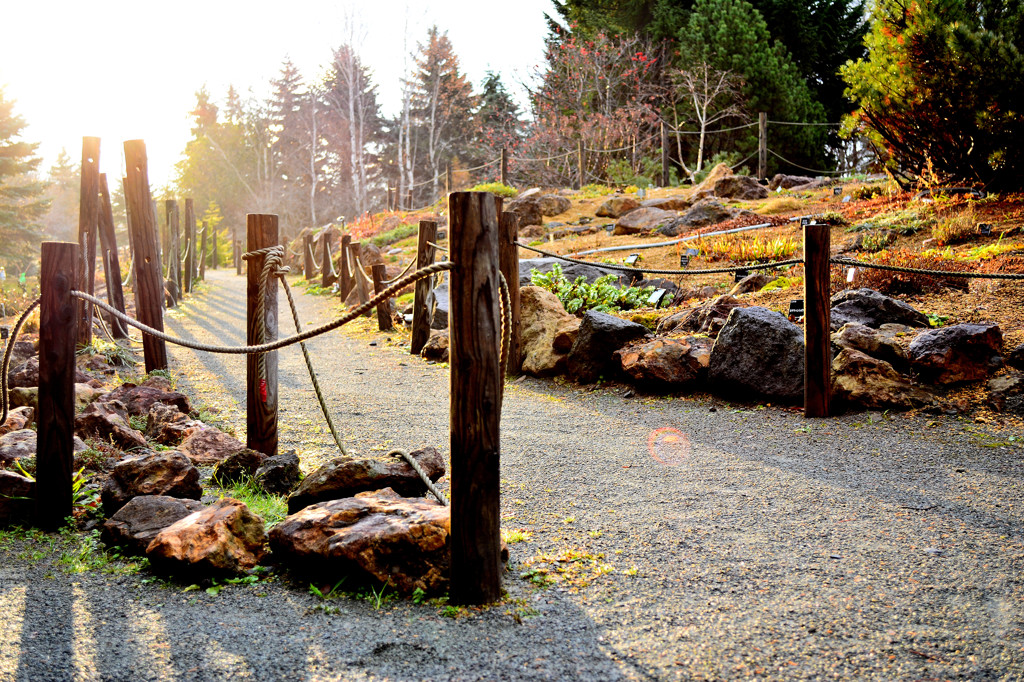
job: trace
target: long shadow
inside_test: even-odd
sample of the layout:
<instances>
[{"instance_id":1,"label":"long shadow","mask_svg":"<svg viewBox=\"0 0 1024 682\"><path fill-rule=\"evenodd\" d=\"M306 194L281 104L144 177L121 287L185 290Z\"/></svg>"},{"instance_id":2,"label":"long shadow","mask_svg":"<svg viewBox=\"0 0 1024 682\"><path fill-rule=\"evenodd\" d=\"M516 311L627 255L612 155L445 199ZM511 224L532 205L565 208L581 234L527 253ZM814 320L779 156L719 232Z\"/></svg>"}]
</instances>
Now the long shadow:
<instances>
[{"instance_id":1,"label":"long shadow","mask_svg":"<svg viewBox=\"0 0 1024 682\"><path fill-rule=\"evenodd\" d=\"M25 568L25 598L19 659L15 680L50 680L55 681L72 680L74 676L73 660L74 648L73 597L69 580L63 576L45 577L47 570L56 572L60 570L48 563Z\"/></svg>"}]
</instances>

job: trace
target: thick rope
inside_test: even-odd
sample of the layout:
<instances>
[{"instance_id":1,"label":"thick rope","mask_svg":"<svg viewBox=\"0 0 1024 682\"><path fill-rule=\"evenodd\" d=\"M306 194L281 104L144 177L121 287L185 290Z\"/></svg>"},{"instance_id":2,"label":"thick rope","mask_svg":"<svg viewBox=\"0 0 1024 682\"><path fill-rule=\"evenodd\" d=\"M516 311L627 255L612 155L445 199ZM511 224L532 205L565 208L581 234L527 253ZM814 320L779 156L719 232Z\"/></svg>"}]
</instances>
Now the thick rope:
<instances>
[{"instance_id":1,"label":"thick rope","mask_svg":"<svg viewBox=\"0 0 1024 682\"><path fill-rule=\"evenodd\" d=\"M389 284L397 280L404 275L409 272L416 262L414 258L400 274L393 278L388 280L382 280L382 284Z\"/></svg>"},{"instance_id":2,"label":"thick rope","mask_svg":"<svg viewBox=\"0 0 1024 682\"><path fill-rule=\"evenodd\" d=\"M804 259L793 259L768 263L722 268L687 270L652 269L640 266L621 266L612 264L598 263L572 258L539 249L517 241L514 245L534 252L568 262L581 264L599 268L628 272L640 272L650 274L693 275L726 273L755 270L765 270L803 263Z\"/></svg>"},{"instance_id":3,"label":"thick rope","mask_svg":"<svg viewBox=\"0 0 1024 682\"><path fill-rule=\"evenodd\" d=\"M8 377L10 360L13 349L18 336L25 322L34 309L40 304L42 298L36 298L19 317L10 335L3 355L2 364L0 368L2 371L0 391L3 395L0 398L0 404L2 404L2 414L0 414L0 426L5 423L9 414Z\"/></svg>"},{"instance_id":4,"label":"thick rope","mask_svg":"<svg viewBox=\"0 0 1024 682\"><path fill-rule=\"evenodd\" d=\"M416 460L406 451L397 449L388 452L386 456L398 456L408 463L420 477L428 489L444 506L448 506L449 503L445 496L437 489L427 474Z\"/></svg>"},{"instance_id":5,"label":"thick rope","mask_svg":"<svg viewBox=\"0 0 1024 682\"><path fill-rule=\"evenodd\" d=\"M255 260L260 257L264 257L263 266L258 277L256 328L256 340L260 343L266 343L266 319L265 312L268 281L271 276L282 276L289 272L289 268L283 266L284 249L281 245L276 245L248 252L242 255L243 260ZM261 353L256 357L257 373L260 383L261 394L266 402L266 356Z\"/></svg>"},{"instance_id":6,"label":"thick rope","mask_svg":"<svg viewBox=\"0 0 1024 682\"><path fill-rule=\"evenodd\" d=\"M427 241L427 245L432 247L440 251L447 253L448 249L433 242Z\"/></svg>"},{"instance_id":7,"label":"thick rope","mask_svg":"<svg viewBox=\"0 0 1024 682\"><path fill-rule=\"evenodd\" d=\"M907 273L944 277L1014 280L1024 280L1024 274L1014 273L989 273L967 272L956 272L885 265L865 262L845 257L832 257L829 262L834 264L851 267L857 267Z\"/></svg>"}]
</instances>

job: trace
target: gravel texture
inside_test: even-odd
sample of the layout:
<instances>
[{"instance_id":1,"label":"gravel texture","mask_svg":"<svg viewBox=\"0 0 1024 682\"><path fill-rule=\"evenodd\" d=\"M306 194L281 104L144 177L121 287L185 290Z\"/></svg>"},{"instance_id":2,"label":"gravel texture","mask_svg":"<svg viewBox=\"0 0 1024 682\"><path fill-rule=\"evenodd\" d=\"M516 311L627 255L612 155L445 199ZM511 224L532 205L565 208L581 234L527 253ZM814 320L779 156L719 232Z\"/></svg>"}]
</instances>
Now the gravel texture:
<instances>
[{"instance_id":1,"label":"gravel texture","mask_svg":"<svg viewBox=\"0 0 1024 682\"><path fill-rule=\"evenodd\" d=\"M380 606L350 598L323 601L283 578L227 587L217 595L147 580L147 575L70 574L50 558L32 555L41 542L8 533L0 550L0 680L552 679L605 680L741 679L1015 680L1024 678L1021 435L959 418L862 413L811 421L789 410L703 398L628 397L624 387L583 388L526 378L508 386L502 419L503 527L528 539L512 542L505 603L446 615L439 605L392 601ZM401 335L332 334L308 343L332 409L352 448L362 453L430 445L448 451L448 370L409 356ZM281 450L297 449L307 472L333 453L297 348L281 351ZM231 344L243 342L244 280L221 270L207 273L210 288L165 322L173 333ZM202 355L171 347L181 389L214 406L244 439L244 358ZM302 320L316 323L336 315L335 303L324 297L299 296ZM293 329L282 306L282 334Z\"/></svg>"}]
</instances>

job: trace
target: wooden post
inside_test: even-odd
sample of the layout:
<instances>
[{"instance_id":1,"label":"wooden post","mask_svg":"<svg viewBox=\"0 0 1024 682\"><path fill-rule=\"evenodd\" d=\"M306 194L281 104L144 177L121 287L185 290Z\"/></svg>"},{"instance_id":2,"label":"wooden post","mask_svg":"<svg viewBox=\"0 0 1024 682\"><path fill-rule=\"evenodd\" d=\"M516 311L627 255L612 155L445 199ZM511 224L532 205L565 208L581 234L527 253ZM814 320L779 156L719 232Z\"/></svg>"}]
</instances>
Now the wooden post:
<instances>
[{"instance_id":1,"label":"wooden post","mask_svg":"<svg viewBox=\"0 0 1024 682\"><path fill-rule=\"evenodd\" d=\"M407 210L412 210L414 206L413 201L413 190L409 189L407 192L406 207Z\"/></svg>"},{"instance_id":2,"label":"wooden post","mask_svg":"<svg viewBox=\"0 0 1024 682\"><path fill-rule=\"evenodd\" d=\"M242 257L241 259L242 252L240 243L237 237L237 230L233 229L232 234L233 253L234 263L236 270L236 275L242 275Z\"/></svg>"},{"instance_id":3,"label":"wooden post","mask_svg":"<svg viewBox=\"0 0 1024 682\"><path fill-rule=\"evenodd\" d=\"M765 179L767 174L767 123L766 112L759 112L758 117L758 173L757 178L759 181Z\"/></svg>"},{"instance_id":4,"label":"wooden post","mask_svg":"<svg viewBox=\"0 0 1024 682\"><path fill-rule=\"evenodd\" d=\"M143 140L133 140L124 142L124 153L127 172L125 198L129 211L133 234L136 308L139 322L163 332L163 305L164 291L161 267L156 245L156 221L150 196L146 150ZM165 341L143 334L145 368L147 373L157 369L164 370L168 367Z\"/></svg>"},{"instance_id":5,"label":"wooden post","mask_svg":"<svg viewBox=\"0 0 1024 682\"><path fill-rule=\"evenodd\" d=\"M498 219L493 194L478 192L456 192L449 197L451 260L456 264L450 275L450 348L451 556L451 599L454 604L478 604L497 601L501 596L500 526L500 415L503 378L499 374L500 325L498 263Z\"/></svg>"},{"instance_id":6,"label":"wooden post","mask_svg":"<svg viewBox=\"0 0 1024 682\"><path fill-rule=\"evenodd\" d=\"M353 286L351 274L350 253L351 235L346 234L341 237L341 250L339 264L339 292L342 303L346 300L349 293Z\"/></svg>"},{"instance_id":7,"label":"wooden post","mask_svg":"<svg viewBox=\"0 0 1024 682\"><path fill-rule=\"evenodd\" d=\"M70 291L79 285L80 246L74 243L44 242L41 249L39 359L39 373L35 517L38 526L47 530L56 530L73 511L72 484L73 445L75 412L75 346L79 316L75 299L70 296Z\"/></svg>"},{"instance_id":8,"label":"wooden post","mask_svg":"<svg viewBox=\"0 0 1024 682\"><path fill-rule=\"evenodd\" d=\"M508 186L508 158L506 149L503 145L501 149L500 166L500 184Z\"/></svg>"},{"instance_id":9,"label":"wooden post","mask_svg":"<svg viewBox=\"0 0 1024 682\"><path fill-rule=\"evenodd\" d=\"M669 143L667 129L663 120L660 125L661 153L662 168L661 179L661 187L668 187L670 183L670 160Z\"/></svg>"},{"instance_id":10,"label":"wooden post","mask_svg":"<svg viewBox=\"0 0 1024 682\"><path fill-rule=\"evenodd\" d=\"M805 369L804 417L828 417L830 412L831 356L830 320L830 270L829 266L830 244L830 226L826 224L810 224L804 226L804 247L805 269L804 303Z\"/></svg>"},{"instance_id":11,"label":"wooden post","mask_svg":"<svg viewBox=\"0 0 1024 682\"><path fill-rule=\"evenodd\" d=\"M202 230L201 247L198 254L199 256L199 278L201 281L205 281L205 274L207 255L207 237L208 233L206 221L202 221Z\"/></svg>"},{"instance_id":12,"label":"wooden post","mask_svg":"<svg viewBox=\"0 0 1024 682\"><path fill-rule=\"evenodd\" d=\"M506 373L512 377L520 374L522 361L520 306L519 259L518 248L515 244L518 238L518 215L511 212L501 212L499 220L499 266L508 286L511 311L509 323L511 330Z\"/></svg>"},{"instance_id":13,"label":"wooden post","mask_svg":"<svg viewBox=\"0 0 1024 682\"><path fill-rule=\"evenodd\" d=\"M311 282L314 275L313 241L311 234L307 233L304 237L303 242L303 266L304 279Z\"/></svg>"},{"instance_id":14,"label":"wooden post","mask_svg":"<svg viewBox=\"0 0 1024 682\"><path fill-rule=\"evenodd\" d=\"M387 207L389 211L394 211L396 207L397 190L389 185L387 188Z\"/></svg>"},{"instance_id":15,"label":"wooden post","mask_svg":"<svg viewBox=\"0 0 1024 682\"><path fill-rule=\"evenodd\" d=\"M390 298L378 303L376 310L379 331L389 331L393 329L393 323L390 311ZM386 275L386 266L383 264L374 264L371 269L374 291L375 295L384 290L385 286L383 282Z\"/></svg>"},{"instance_id":16,"label":"wooden post","mask_svg":"<svg viewBox=\"0 0 1024 682\"><path fill-rule=\"evenodd\" d=\"M181 286L181 293L187 293L191 292L195 269L195 255L196 250L195 237L195 219L193 199L190 197L185 199L184 231L186 242L186 251Z\"/></svg>"},{"instance_id":17,"label":"wooden post","mask_svg":"<svg viewBox=\"0 0 1024 682\"><path fill-rule=\"evenodd\" d=\"M176 290L175 295L179 299L182 291L181 256L180 243L181 239L180 231L179 210L177 201L173 199L165 200L165 211L167 220L169 236L169 244L166 256L168 263L168 279L172 281Z\"/></svg>"},{"instance_id":18,"label":"wooden post","mask_svg":"<svg viewBox=\"0 0 1024 682\"><path fill-rule=\"evenodd\" d=\"M125 308L120 269L108 183L106 174L100 174L99 178L100 198L100 206L98 228L100 243L103 256L104 274L106 284L108 303L120 312L125 313ZM115 339L127 339L128 335L125 325L111 315L108 319L111 333Z\"/></svg>"},{"instance_id":19,"label":"wooden post","mask_svg":"<svg viewBox=\"0 0 1024 682\"><path fill-rule=\"evenodd\" d=\"M433 285L432 278L425 278L416 282L415 286L413 316L410 345L410 353L418 355L430 337L431 313L433 298L432 289ZM418 270L433 264L435 255L435 248L429 244L436 241L437 225L435 221L420 220L419 225L416 269Z\"/></svg>"},{"instance_id":20,"label":"wooden post","mask_svg":"<svg viewBox=\"0 0 1024 682\"><path fill-rule=\"evenodd\" d=\"M584 154L582 137L577 142L577 153L578 173L578 177L576 185L576 189L581 189L584 184L587 184L584 181Z\"/></svg>"},{"instance_id":21,"label":"wooden post","mask_svg":"<svg viewBox=\"0 0 1024 682\"><path fill-rule=\"evenodd\" d=\"M325 289L333 284L333 278L331 273L332 265L332 256L329 243L331 231L327 230L321 234L322 250L321 281L321 287Z\"/></svg>"},{"instance_id":22,"label":"wooden post","mask_svg":"<svg viewBox=\"0 0 1024 682\"><path fill-rule=\"evenodd\" d=\"M257 356L247 355L247 447L270 456L277 455L278 439L277 415L278 411L278 357L277 350L264 354L265 376L259 376ZM264 257L247 259L247 344L251 345L269 342L278 339L278 307L277 300L278 286L276 277L268 277L264 308L260 310L258 304L260 274L264 264ZM247 253L278 244L278 216L267 214L247 214ZM261 339L258 334L258 321L261 315L264 321L266 333Z\"/></svg>"},{"instance_id":23,"label":"wooden post","mask_svg":"<svg viewBox=\"0 0 1024 682\"><path fill-rule=\"evenodd\" d=\"M211 233L212 248L210 266L211 264L211 269L217 269L219 260L218 247L218 236L216 230L212 228Z\"/></svg>"},{"instance_id":24,"label":"wooden post","mask_svg":"<svg viewBox=\"0 0 1024 682\"><path fill-rule=\"evenodd\" d=\"M82 279L76 286L89 294L94 294L95 286L95 276L96 242L99 211L99 167L100 137L83 137L80 185L80 204L78 237L80 265L78 271ZM79 319L77 343L81 346L90 345L92 337L92 306L76 298Z\"/></svg>"},{"instance_id":25,"label":"wooden post","mask_svg":"<svg viewBox=\"0 0 1024 682\"><path fill-rule=\"evenodd\" d=\"M358 242L351 242L349 246L350 256L350 264L352 275L352 282L357 292L360 304L365 303L369 300L368 290L366 284L366 277L361 265L361 244Z\"/></svg>"}]
</instances>

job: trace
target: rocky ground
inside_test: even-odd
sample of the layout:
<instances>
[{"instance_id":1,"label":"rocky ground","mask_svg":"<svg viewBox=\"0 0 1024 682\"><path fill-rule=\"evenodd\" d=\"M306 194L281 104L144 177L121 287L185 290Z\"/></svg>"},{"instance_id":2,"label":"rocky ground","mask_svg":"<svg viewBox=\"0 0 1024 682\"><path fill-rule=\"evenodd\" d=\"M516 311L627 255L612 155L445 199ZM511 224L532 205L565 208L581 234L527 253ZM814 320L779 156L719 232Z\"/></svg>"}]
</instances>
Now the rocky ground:
<instances>
[{"instance_id":1,"label":"rocky ground","mask_svg":"<svg viewBox=\"0 0 1024 682\"><path fill-rule=\"evenodd\" d=\"M129 561L112 558L80 533L46 536L14 529L0 533L0 612L6 635L0 642L0 678L24 680L103 679L437 679L1015 679L1024 667L1024 612L1019 576L1023 567L1020 431L1012 425L962 416L860 412L810 422L793 410L699 396L631 396L628 387L523 378L508 385L502 417L502 525L511 553L504 602L485 609L454 608L439 601L415 602L324 583L313 586L279 567L228 583L165 580ZM409 355L404 332L382 335L361 324L309 343L325 392L349 446L364 455L396 447L434 446L447 455L447 369ZM240 357L199 355L174 348L176 387L243 434L244 366ZM281 449L295 448L307 473L334 455L296 349L281 351ZM165 324L175 334L230 344L242 342L242 279L220 271L208 274L209 286ZM305 324L333 318L338 306L326 297L300 296L300 313Z\"/></svg>"}]
</instances>

